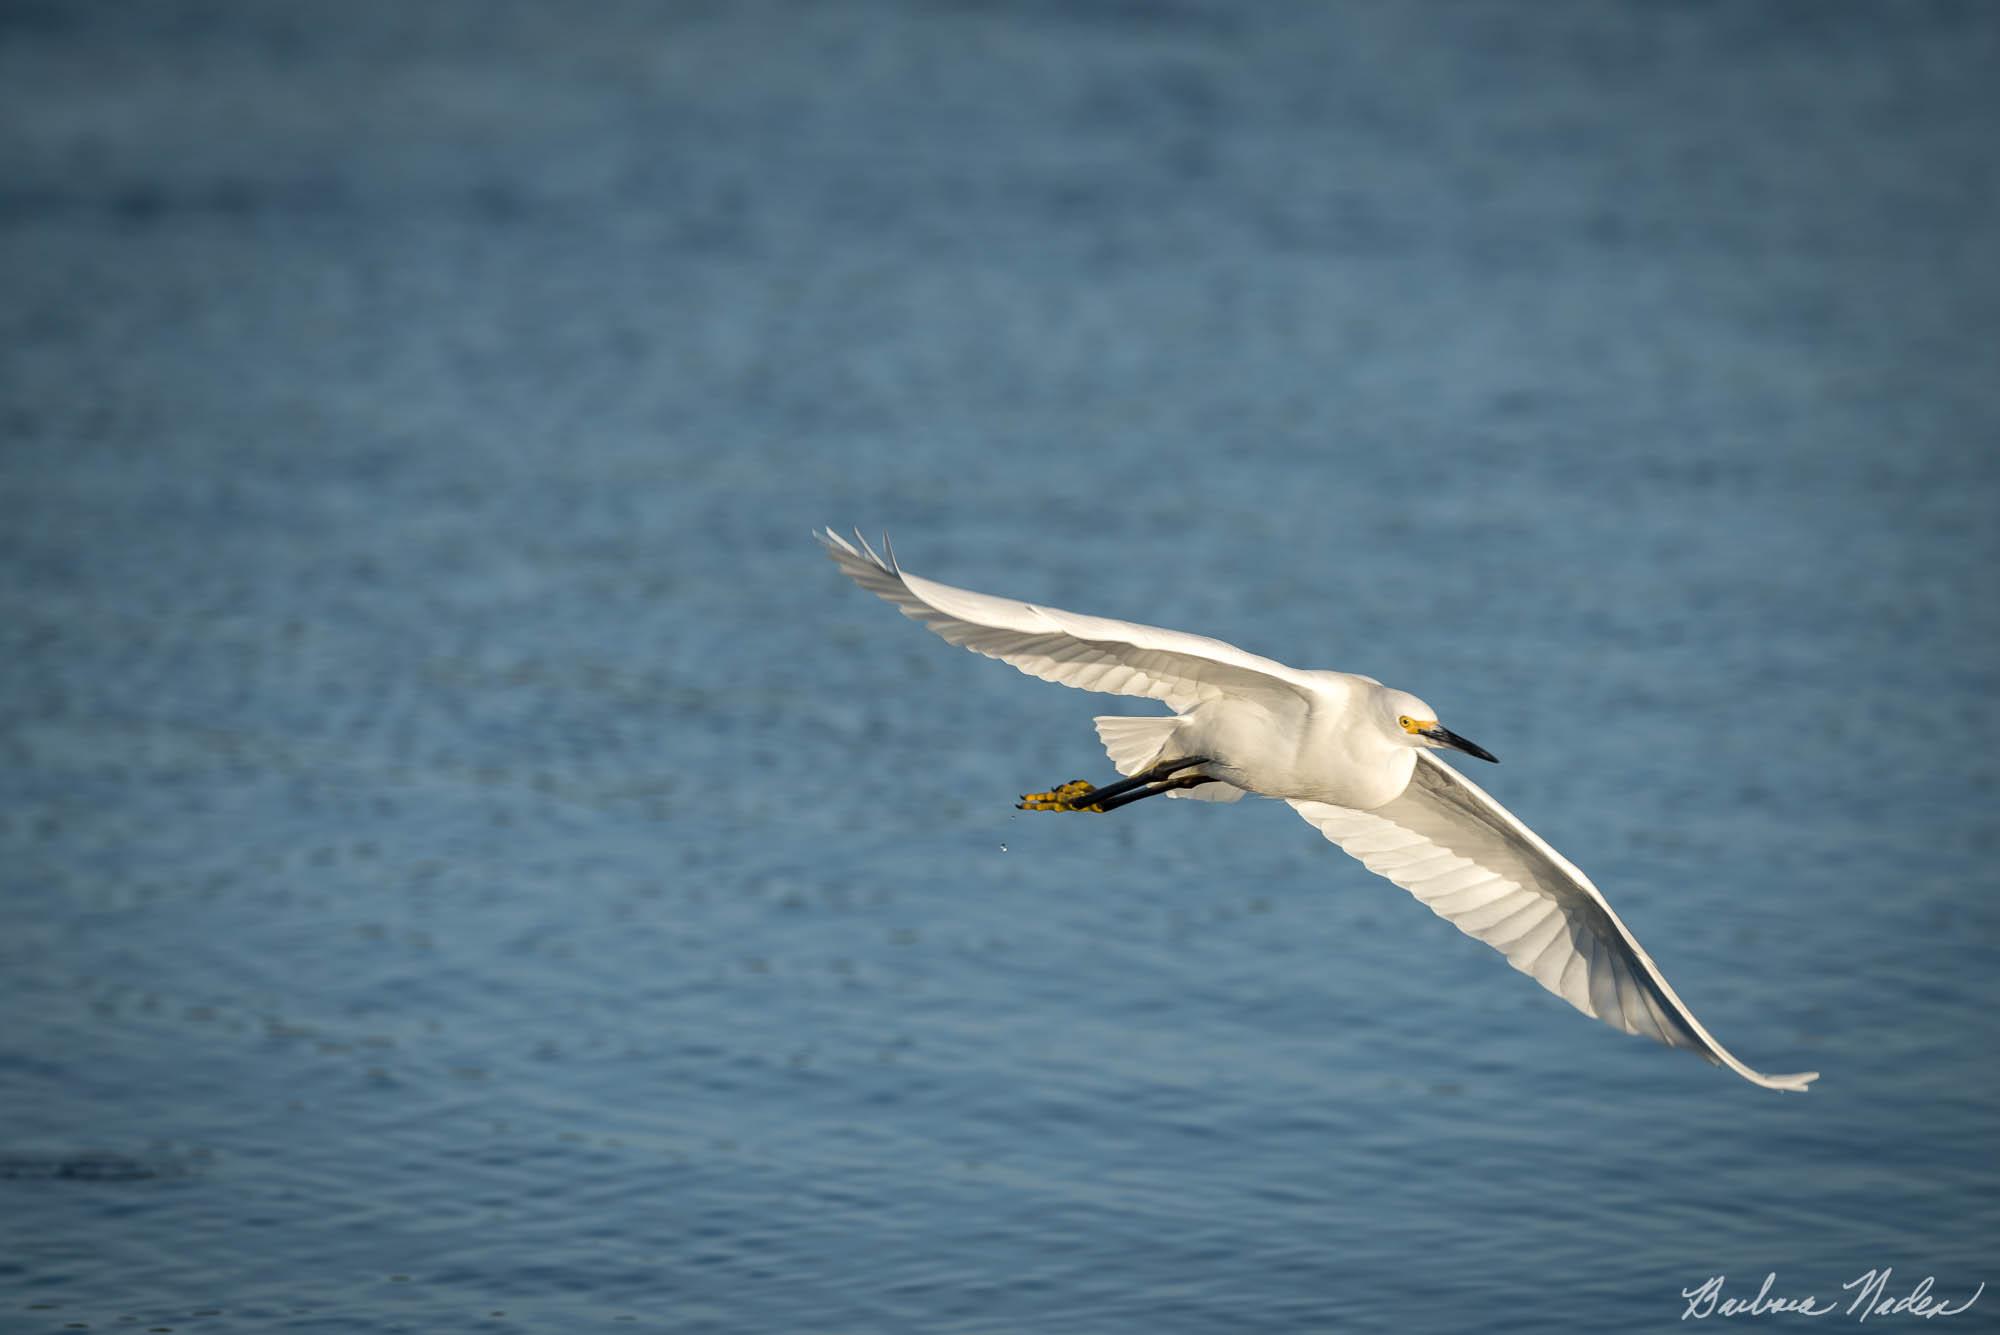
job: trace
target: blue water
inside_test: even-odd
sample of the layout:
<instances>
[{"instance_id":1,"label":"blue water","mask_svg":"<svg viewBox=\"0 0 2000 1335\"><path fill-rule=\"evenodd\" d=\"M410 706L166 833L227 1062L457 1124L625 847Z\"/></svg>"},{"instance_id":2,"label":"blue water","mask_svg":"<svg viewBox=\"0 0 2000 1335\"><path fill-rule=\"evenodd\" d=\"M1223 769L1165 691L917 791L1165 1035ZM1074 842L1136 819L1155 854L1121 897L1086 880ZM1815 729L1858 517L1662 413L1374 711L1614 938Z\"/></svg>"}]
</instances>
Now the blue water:
<instances>
[{"instance_id":1,"label":"blue water","mask_svg":"<svg viewBox=\"0 0 2000 1335\"><path fill-rule=\"evenodd\" d=\"M1660 1329L1704 1278L1827 1298L1871 1266L1954 1299L2000 1279L1995 1048L2000 263L2000 9L1963 4L538 5L12 4L0 17L0 1328L193 1331L1238 1332ZM1017 815L1015 793L1108 770L1087 722L1108 707L947 647L839 579L809 527L887 527L909 567L958 584L1215 634L1293 662L1368 672L1419 692L1505 763L1477 777L1595 877L1705 1023L1756 1067L1824 1072L1808 1096L1780 1095L1582 1019L1272 804L1149 803L1101 820ZM1993 1328L1997 1293L1928 1329Z\"/></svg>"}]
</instances>

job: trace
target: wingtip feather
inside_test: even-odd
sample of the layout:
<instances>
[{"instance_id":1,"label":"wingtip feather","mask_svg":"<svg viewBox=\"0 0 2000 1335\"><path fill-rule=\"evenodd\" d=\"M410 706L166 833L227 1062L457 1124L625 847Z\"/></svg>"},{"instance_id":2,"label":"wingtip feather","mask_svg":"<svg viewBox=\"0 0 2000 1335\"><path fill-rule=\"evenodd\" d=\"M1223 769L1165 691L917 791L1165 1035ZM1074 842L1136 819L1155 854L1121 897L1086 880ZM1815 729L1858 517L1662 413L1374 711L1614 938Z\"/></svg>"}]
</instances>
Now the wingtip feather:
<instances>
[{"instance_id":1,"label":"wingtip feather","mask_svg":"<svg viewBox=\"0 0 2000 1335\"><path fill-rule=\"evenodd\" d=\"M853 530L854 542L829 527L813 530L812 535L827 551L828 555L837 562L858 562L888 574L899 574L898 570L889 562L884 561L867 542L858 528ZM850 567L849 574L857 574Z\"/></svg>"}]
</instances>

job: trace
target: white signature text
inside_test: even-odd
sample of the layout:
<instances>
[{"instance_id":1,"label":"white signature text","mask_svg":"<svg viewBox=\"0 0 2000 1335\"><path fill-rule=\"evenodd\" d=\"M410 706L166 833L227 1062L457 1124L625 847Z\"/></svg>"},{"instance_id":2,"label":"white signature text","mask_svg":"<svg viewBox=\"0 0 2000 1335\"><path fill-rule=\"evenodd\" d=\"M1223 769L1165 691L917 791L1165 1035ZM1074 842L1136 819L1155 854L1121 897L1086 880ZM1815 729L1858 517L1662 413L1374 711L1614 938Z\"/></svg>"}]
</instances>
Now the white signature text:
<instances>
[{"instance_id":1,"label":"white signature text","mask_svg":"<svg viewBox=\"0 0 2000 1335\"><path fill-rule=\"evenodd\" d=\"M1958 1304L1932 1294L1934 1276L1926 1276L1905 1294L1893 1294L1888 1290L1894 1268L1871 1269L1840 1287L1853 1296L1845 1300L1830 1298L1822 1301L1817 1295L1775 1296L1776 1272L1768 1272L1754 1297L1724 1297L1725 1275L1713 1275L1697 1287L1681 1291L1686 1304L1680 1320L1790 1313L1818 1318L1839 1312L1864 1323L1871 1316L1904 1315L1928 1319L1956 1315L1969 1309L1983 1293L1983 1280L1971 1295Z\"/></svg>"}]
</instances>

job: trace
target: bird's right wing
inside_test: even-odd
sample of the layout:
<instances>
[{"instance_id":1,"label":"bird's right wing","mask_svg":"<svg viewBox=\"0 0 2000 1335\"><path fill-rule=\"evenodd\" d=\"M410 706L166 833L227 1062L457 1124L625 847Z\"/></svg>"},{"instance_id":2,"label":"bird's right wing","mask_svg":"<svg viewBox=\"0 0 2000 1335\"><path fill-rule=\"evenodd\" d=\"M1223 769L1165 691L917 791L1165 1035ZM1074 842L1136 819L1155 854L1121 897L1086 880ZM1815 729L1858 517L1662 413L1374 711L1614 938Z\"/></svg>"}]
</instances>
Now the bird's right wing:
<instances>
[{"instance_id":1,"label":"bird's right wing","mask_svg":"<svg viewBox=\"0 0 2000 1335\"><path fill-rule=\"evenodd\" d=\"M1007 663L1030 675L1083 690L1155 698L1180 714L1212 696L1283 695L1292 703L1316 688L1307 674L1215 639L1162 628L1075 613L970 591L928 580L901 570L890 551L886 560L861 540L858 548L830 530L814 534L845 574L949 642Z\"/></svg>"},{"instance_id":2,"label":"bird's right wing","mask_svg":"<svg viewBox=\"0 0 2000 1335\"><path fill-rule=\"evenodd\" d=\"M1625 1031L1691 1050L1766 1088L1803 1091L1818 1073L1767 1075L1749 1068L1715 1040L1680 1000L1661 972L1588 878L1475 784L1427 752L1421 752L1410 785L1402 795L1379 808L1363 811L1296 799L1289 803L1331 841L1372 870L1402 887L1458 929L1504 953L1509 963L1582 1012Z\"/></svg>"}]
</instances>

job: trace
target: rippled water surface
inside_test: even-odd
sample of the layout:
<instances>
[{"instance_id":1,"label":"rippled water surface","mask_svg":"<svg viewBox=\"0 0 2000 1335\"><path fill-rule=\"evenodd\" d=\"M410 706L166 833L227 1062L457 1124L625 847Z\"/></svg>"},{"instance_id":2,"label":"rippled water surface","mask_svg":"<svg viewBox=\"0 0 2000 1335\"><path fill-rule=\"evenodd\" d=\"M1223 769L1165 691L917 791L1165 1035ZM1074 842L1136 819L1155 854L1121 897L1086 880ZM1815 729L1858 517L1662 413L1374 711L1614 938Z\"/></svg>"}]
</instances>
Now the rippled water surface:
<instances>
[{"instance_id":1,"label":"rippled water surface","mask_svg":"<svg viewBox=\"0 0 2000 1335\"><path fill-rule=\"evenodd\" d=\"M2000 12L1987 5L400 5L42 4L0 10L0 1321L6 1329L1142 1332L1660 1328L1707 1276L1826 1296L1872 1265L1956 1299L1996 1279L1994 981L2000 236ZM1755 1066L1825 1073L1808 1097L1778 1096L1582 1019L1270 804L1149 803L1101 820L1017 815L1020 790L1108 772L1087 720L1107 707L949 648L843 582L806 537L822 521L888 527L911 568L959 584L1215 634L1294 662L1364 671L1418 691L1506 763L1478 777L1596 878L1704 1021ZM2000 1311L1992 1296L1930 1329L1975 1329Z\"/></svg>"}]
</instances>

